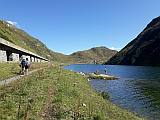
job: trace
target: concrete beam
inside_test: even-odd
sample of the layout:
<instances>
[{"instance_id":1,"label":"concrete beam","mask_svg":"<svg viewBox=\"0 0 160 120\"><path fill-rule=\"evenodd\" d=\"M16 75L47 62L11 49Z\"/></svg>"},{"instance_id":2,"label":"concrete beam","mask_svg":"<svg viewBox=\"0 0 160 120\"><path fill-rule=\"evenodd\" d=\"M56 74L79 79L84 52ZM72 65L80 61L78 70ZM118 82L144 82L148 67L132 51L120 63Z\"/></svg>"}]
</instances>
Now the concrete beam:
<instances>
[{"instance_id":1,"label":"concrete beam","mask_svg":"<svg viewBox=\"0 0 160 120\"><path fill-rule=\"evenodd\" d=\"M45 60L41 60L42 64L43 63L47 62Z\"/></svg>"}]
</instances>

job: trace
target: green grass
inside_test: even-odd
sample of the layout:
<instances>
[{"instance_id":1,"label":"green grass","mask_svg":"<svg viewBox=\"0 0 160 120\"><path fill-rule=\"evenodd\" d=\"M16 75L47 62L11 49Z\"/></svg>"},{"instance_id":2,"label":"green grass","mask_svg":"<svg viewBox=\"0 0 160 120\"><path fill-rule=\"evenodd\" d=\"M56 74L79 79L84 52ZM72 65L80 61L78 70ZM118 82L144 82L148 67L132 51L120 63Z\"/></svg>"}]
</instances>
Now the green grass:
<instances>
[{"instance_id":1,"label":"green grass","mask_svg":"<svg viewBox=\"0 0 160 120\"><path fill-rule=\"evenodd\" d=\"M18 64L14 63L15 64L11 63L0 63L0 80L3 80L10 77L14 76L18 74L20 70L20 66L19 68Z\"/></svg>"},{"instance_id":2,"label":"green grass","mask_svg":"<svg viewBox=\"0 0 160 120\"><path fill-rule=\"evenodd\" d=\"M14 76L19 75L21 69L18 63L0 63L0 81ZM46 64L46 63L41 64L43 63L32 63L31 66L32 67L28 70L32 70L40 68L47 65Z\"/></svg>"},{"instance_id":3,"label":"green grass","mask_svg":"<svg viewBox=\"0 0 160 120\"><path fill-rule=\"evenodd\" d=\"M133 114L114 105L110 101L103 99L103 97L92 89L89 83L86 78L79 75L73 72L68 71L64 70L57 66L53 66L55 67L39 71L31 75L13 83L9 86L1 87L0 92L1 97L0 106L0 119L5 120L10 120L25 119L25 115L29 120L39 120L43 118L48 119L52 118L69 120L72 119L78 119L85 120L83 119L93 120L91 119L100 120L106 120L104 119L113 120L141 120Z\"/></svg>"}]
</instances>

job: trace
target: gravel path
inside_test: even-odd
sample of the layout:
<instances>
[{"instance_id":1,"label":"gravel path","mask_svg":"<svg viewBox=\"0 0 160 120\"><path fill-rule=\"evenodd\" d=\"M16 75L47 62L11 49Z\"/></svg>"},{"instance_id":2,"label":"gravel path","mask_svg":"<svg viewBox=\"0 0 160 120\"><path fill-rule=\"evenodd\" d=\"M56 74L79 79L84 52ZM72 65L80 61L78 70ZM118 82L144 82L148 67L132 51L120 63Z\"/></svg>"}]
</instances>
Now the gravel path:
<instances>
[{"instance_id":1,"label":"gravel path","mask_svg":"<svg viewBox=\"0 0 160 120\"><path fill-rule=\"evenodd\" d=\"M16 75L18 76L11 77L11 78L0 81L0 86L4 86L3 85L5 86L9 84L13 81L17 80L27 75ZM28 72L28 75L32 74L32 73L42 69L43 69L45 68L42 68L38 69L31 71Z\"/></svg>"}]
</instances>

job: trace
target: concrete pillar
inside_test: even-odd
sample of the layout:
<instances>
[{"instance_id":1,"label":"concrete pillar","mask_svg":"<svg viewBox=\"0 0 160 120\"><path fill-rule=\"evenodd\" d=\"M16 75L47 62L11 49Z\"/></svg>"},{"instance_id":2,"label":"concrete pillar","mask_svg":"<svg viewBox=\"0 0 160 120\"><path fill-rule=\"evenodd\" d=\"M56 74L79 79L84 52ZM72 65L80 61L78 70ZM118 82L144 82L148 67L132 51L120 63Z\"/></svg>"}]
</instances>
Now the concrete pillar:
<instances>
[{"instance_id":1,"label":"concrete pillar","mask_svg":"<svg viewBox=\"0 0 160 120\"><path fill-rule=\"evenodd\" d=\"M12 53L11 56L12 57L12 61L17 62L19 62L19 54L15 53Z\"/></svg>"},{"instance_id":2,"label":"concrete pillar","mask_svg":"<svg viewBox=\"0 0 160 120\"><path fill-rule=\"evenodd\" d=\"M34 57L30 57L31 61L31 62L35 62L35 58Z\"/></svg>"},{"instance_id":3,"label":"concrete pillar","mask_svg":"<svg viewBox=\"0 0 160 120\"><path fill-rule=\"evenodd\" d=\"M7 62L7 56L6 51L0 50L0 62Z\"/></svg>"},{"instance_id":4,"label":"concrete pillar","mask_svg":"<svg viewBox=\"0 0 160 120\"><path fill-rule=\"evenodd\" d=\"M37 62L37 58L35 56L35 62Z\"/></svg>"},{"instance_id":5,"label":"concrete pillar","mask_svg":"<svg viewBox=\"0 0 160 120\"><path fill-rule=\"evenodd\" d=\"M37 62L40 62L40 60L41 59L37 58Z\"/></svg>"}]
</instances>

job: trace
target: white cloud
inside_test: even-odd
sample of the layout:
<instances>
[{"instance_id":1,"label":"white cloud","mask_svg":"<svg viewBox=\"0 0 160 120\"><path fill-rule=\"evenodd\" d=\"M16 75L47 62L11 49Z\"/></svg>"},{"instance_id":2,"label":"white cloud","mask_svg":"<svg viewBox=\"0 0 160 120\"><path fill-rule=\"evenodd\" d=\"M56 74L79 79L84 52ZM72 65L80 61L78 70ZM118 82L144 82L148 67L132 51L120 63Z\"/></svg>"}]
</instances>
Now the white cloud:
<instances>
[{"instance_id":1,"label":"white cloud","mask_svg":"<svg viewBox=\"0 0 160 120\"><path fill-rule=\"evenodd\" d=\"M16 22L10 21L8 20L7 22L12 25L16 26L18 23Z\"/></svg>"},{"instance_id":2,"label":"white cloud","mask_svg":"<svg viewBox=\"0 0 160 120\"><path fill-rule=\"evenodd\" d=\"M120 51L122 49L120 48L111 47L108 49Z\"/></svg>"},{"instance_id":3,"label":"white cloud","mask_svg":"<svg viewBox=\"0 0 160 120\"><path fill-rule=\"evenodd\" d=\"M116 48L114 47L109 48L112 50L116 50Z\"/></svg>"}]
</instances>

